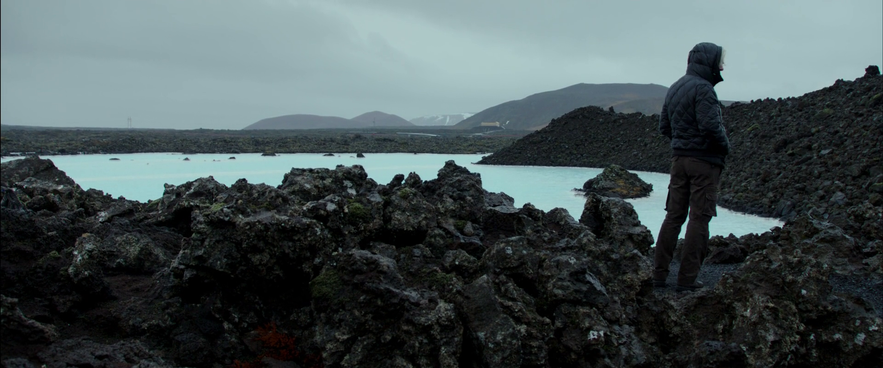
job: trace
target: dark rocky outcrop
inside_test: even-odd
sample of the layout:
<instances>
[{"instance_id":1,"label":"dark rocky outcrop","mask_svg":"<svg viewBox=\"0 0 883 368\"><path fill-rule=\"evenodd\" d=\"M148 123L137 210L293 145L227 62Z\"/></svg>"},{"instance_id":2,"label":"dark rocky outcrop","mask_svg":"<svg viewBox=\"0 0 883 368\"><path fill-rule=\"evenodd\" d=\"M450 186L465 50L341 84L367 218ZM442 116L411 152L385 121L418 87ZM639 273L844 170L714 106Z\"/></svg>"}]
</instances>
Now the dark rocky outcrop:
<instances>
[{"instance_id":1,"label":"dark rocky outcrop","mask_svg":"<svg viewBox=\"0 0 883 368\"><path fill-rule=\"evenodd\" d=\"M626 170L618 165L613 164L607 167L596 177L586 181L582 188L577 188L578 191L582 191L587 195L591 193L596 193L603 196L619 198L637 198L649 196L653 189L652 185L641 180L637 175Z\"/></svg>"},{"instance_id":2,"label":"dark rocky outcrop","mask_svg":"<svg viewBox=\"0 0 883 368\"><path fill-rule=\"evenodd\" d=\"M717 285L695 293L654 292L650 284L649 233L626 201L591 194L578 221L562 208L544 212L528 204L518 209L508 195L484 191L480 177L449 160L434 179L424 180L414 173L397 175L386 185L377 184L359 165L329 169L292 169L276 187L239 180L229 187L209 177L166 187L162 198L144 203L111 198L98 191L83 191L74 183L58 185L67 177L47 160L29 158L3 164L4 182L0 252L2 320L0 324L0 353L4 367L69 366L214 367L268 362L304 367L606 367L772 365L819 366L874 366L883 351L881 308L881 243L863 244L832 222L803 215L766 234L715 240L715 248L735 247L746 255L740 267L722 274Z\"/></svg>"},{"instance_id":3,"label":"dark rocky outcrop","mask_svg":"<svg viewBox=\"0 0 883 368\"><path fill-rule=\"evenodd\" d=\"M12 187L14 183L22 182L26 179L31 178L34 180L56 185L60 187L67 186L76 187L71 190L80 189L72 179L66 175L59 175L59 171L55 165L49 160L40 160L29 159L25 160L13 160L3 164L3 169L0 173L0 185L7 187Z\"/></svg>"},{"instance_id":4,"label":"dark rocky outcrop","mask_svg":"<svg viewBox=\"0 0 883 368\"><path fill-rule=\"evenodd\" d=\"M615 164L629 170L660 172L668 172L670 155L668 139L657 133L658 115L647 116L640 113L625 114L612 112L595 106L589 106L576 109L551 121L547 127L525 136L513 144L481 159L479 164L506 165L568 166L603 168Z\"/></svg>"}]
</instances>

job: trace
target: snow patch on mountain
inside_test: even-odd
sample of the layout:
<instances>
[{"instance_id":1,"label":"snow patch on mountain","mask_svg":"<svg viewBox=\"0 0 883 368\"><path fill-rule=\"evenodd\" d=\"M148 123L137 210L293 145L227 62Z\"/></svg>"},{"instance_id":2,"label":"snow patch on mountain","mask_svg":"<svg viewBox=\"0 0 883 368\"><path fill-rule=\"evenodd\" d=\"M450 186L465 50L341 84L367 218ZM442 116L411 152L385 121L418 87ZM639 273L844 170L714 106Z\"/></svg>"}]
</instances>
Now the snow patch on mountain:
<instances>
[{"instance_id":1,"label":"snow patch on mountain","mask_svg":"<svg viewBox=\"0 0 883 368\"><path fill-rule=\"evenodd\" d=\"M410 120L411 123L420 126L452 126L474 115L473 113L458 113L456 114L428 115L415 118Z\"/></svg>"}]
</instances>

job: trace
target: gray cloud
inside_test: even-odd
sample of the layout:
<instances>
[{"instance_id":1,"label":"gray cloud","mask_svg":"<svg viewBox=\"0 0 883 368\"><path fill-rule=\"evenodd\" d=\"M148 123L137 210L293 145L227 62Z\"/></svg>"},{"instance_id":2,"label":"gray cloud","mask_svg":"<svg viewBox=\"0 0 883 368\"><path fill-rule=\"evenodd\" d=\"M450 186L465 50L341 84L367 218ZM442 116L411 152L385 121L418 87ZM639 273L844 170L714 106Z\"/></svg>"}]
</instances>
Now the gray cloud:
<instances>
[{"instance_id":1,"label":"gray cloud","mask_svg":"<svg viewBox=\"0 0 883 368\"><path fill-rule=\"evenodd\" d=\"M744 1L737 2L665 1L596 2L584 1L408 1L404 0L252 1L40 1L13 0L1 2L0 86L3 124L59 126L124 126L128 116L140 127L238 129L265 117L301 113L350 117L376 109L408 118L429 114L474 112L506 101L579 83L610 83L617 82L670 84L684 72L687 51L697 42L712 41L728 49L727 69L717 91L722 99L738 100L799 95L831 85L835 80L857 78L868 64L883 64L883 4L879 0L851 1Z\"/></svg>"}]
</instances>

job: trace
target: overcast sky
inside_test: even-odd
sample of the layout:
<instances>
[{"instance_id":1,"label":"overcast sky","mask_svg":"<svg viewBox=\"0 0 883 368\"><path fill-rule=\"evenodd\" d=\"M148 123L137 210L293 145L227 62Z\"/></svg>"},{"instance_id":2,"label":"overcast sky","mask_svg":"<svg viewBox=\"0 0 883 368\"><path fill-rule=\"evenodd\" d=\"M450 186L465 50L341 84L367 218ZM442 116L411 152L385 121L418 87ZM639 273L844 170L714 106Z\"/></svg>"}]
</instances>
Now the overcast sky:
<instances>
[{"instance_id":1,"label":"overcast sky","mask_svg":"<svg viewBox=\"0 0 883 368\"><path fill-rule=\"evenodd\" d=\"M130 116L135 127L190 129L240 129L263 118L292 114L313 114L349 118L376 110L411 119L418 116L479 111L504 102L580 83L653 83L667 86L683 75L688 51L698 42L715 42L727 50L725 81L716 87L720 99L735 100L797 96L832 85L838 79L852 80L863 75L867 65L883 65L883 0L710 1L458 0L342 0L80 1L2 0L0 84L2 124L77 127L125 127Z\"/></svg>"}]
</instances>

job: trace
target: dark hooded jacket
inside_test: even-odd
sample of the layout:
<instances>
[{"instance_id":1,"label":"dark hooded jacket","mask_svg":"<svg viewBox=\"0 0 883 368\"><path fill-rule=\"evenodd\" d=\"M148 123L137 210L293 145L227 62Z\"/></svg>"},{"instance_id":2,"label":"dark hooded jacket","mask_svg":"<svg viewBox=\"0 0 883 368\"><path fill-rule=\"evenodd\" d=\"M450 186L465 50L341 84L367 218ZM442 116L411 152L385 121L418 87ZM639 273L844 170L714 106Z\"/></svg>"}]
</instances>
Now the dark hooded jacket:
<instances>
[{"instance_id":1,"label":"dark hooded jacket","mask_svg":"<svg viewBox=\"0 0 883 368\"><path fill-rule=\"evenodd\" d=\"M699 43L689 52L687 73L672 85L667 92L660 119L659 126L660 133L670 138L673 156L692 156L722 166L729 151L729 142L722 120L720 104L713 86L722 81L719 68L723 49L712 43Z\"/></svg>"}]
</instances>

